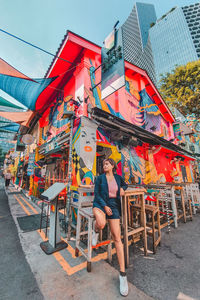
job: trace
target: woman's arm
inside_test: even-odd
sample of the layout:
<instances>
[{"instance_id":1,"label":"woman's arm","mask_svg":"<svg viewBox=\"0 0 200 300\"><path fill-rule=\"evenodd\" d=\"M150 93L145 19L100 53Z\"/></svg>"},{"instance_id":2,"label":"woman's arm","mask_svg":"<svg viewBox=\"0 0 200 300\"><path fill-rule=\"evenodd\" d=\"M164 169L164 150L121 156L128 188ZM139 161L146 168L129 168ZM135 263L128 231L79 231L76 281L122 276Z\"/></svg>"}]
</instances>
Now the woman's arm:
<instances>
[{"instance_id":1,"label":"woman's arm","mask_svg":"<svg viewBox=\"0 0 200 300\"><path fill-rule=\"evenodd\" d=\"M100 190L101 186L100 185L101 181L99 176L98 176L95 183L95 187L94 192L95 200L97 200L102 207L108 206L107 205L107 204L104 199L100 196Z\"/></svg>"}]
</instances>

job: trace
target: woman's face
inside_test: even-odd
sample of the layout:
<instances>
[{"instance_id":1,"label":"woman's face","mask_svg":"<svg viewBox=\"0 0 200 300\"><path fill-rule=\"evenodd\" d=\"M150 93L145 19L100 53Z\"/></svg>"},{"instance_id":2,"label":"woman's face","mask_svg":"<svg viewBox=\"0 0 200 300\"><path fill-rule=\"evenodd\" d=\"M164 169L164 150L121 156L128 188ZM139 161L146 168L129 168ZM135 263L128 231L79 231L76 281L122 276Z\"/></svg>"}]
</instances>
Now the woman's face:
<instances>
[{"instance_id":1,"label":"woman's face","mask_svg":"<svg viewBox=\"0 0 200 300\"><path fill-rule=\"evenodd\" d=\"M105 171L106 173L113 170L114 166L112 165L111 164L109 161L105 161L103 164L104 173Z\"/></svg>"}]
</instances>

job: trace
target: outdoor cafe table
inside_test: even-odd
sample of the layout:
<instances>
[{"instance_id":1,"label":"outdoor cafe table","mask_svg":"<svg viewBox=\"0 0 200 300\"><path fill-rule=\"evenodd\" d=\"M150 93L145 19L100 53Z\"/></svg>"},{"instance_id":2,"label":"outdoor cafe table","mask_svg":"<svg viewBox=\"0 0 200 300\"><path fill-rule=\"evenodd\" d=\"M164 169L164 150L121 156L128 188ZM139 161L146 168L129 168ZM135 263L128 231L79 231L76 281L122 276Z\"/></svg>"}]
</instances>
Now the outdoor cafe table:
<instances>
[{"instance_id":1,"label":"outdoor cafe table","mask_svg":"<svg viewBox=\"0 0 200 300\"><path fill-rule=\"evenodd\" d=\"M147 191L143 188L132 188L128 187L128 188L124 193L122 197L122 226L123 228L124 246L125 266L128 267L129 263L129 256L128 241L128 237L137 233L142 232L143 232L144 244L144 250L145 256L147 253L147 242L146 225L145 204L144 197L144 193ZM128 224L128 212L127 214L128 206L128 198L132 196L139 196L139 198L141 206L141 217L142 227L136 228L137 229L131 228L131 231L129 231Z\"/></svg>"}]
</instances>

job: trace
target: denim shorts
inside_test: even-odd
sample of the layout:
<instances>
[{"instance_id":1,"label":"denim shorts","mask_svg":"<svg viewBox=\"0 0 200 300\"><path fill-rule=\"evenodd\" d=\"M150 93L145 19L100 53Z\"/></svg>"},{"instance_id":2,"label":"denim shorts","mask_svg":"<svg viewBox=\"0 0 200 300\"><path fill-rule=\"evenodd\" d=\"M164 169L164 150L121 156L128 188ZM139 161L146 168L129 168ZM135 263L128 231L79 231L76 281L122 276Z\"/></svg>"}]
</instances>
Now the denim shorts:
<instances>
[{"instance_id":1,"label":"denim shorts","mask_svg":"<svg viewBox=\"0 0 200 300\"><path fill-rule=\"evenodd\" d=\"M121 215L121 205L119 204L117 199L115 198L109 198L108 203L107 201L107 206L111 208L112 212L112 215L110 216L107 215L105 211L104 207L101 206L98 202L94 202L93 204L93 208L96 207L103 211L106 215L106 218L109 219L120 219Z\"/></svg>"}]
</instances>

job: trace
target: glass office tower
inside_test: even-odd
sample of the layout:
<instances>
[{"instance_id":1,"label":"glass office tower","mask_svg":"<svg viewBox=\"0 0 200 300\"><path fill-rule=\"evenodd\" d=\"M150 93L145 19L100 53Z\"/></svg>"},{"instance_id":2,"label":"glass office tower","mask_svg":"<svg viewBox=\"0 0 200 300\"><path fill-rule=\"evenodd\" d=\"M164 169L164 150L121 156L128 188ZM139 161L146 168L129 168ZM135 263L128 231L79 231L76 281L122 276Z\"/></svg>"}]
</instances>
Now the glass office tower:
<instances>
[{"instance_id":1,"label":"glass office tower","mask_svg":"<svg viewBox=\"0 0 200 300\"><path fill-rule=\"evenodd\" d=\"M157 20L154 6L151 4L140 3L136 2L130 15L122 26L124 49L124 55L126 60L146 70L152 80L157 86L162 74L170 72L178 65L184 65L191 61L194 61L200 59L200 3L180 8L176 7L173 8L158 20Z\"/></svg>"},{"instance_id":2,"label":"glass office tower","mask_svg":"<svg viewBox=\"0 0 200 300\"><path fill-rule=\"evenodd\" d=\"M156 15L154 6L151 4L140 3L136 2L131 13L125 22L122 26L123 41L124 47L124 56L126 60L143 69L146 70L151 79L155 82L155 75L152 52L149 37L149 29L152 24L156 22Z\"/></svg>"},{"instance_id":3,"label":"glass office tower","mask_svg":"<svg viewBox=\"0 0 200 300\"><path fill-rule=\"evenodd\" d=\"M178 7L174 8L165 15L155 22L157 23L149 29L149 36L151 44L153 56L154 65L155 69L156 81L158 85L161 78L161 74L171 73L174 68L179 65L184 65L192 61L198 60L200 57L200 3L196 3L198 4L188 6L181 8Z\"/></svg>"}]
</instances>

